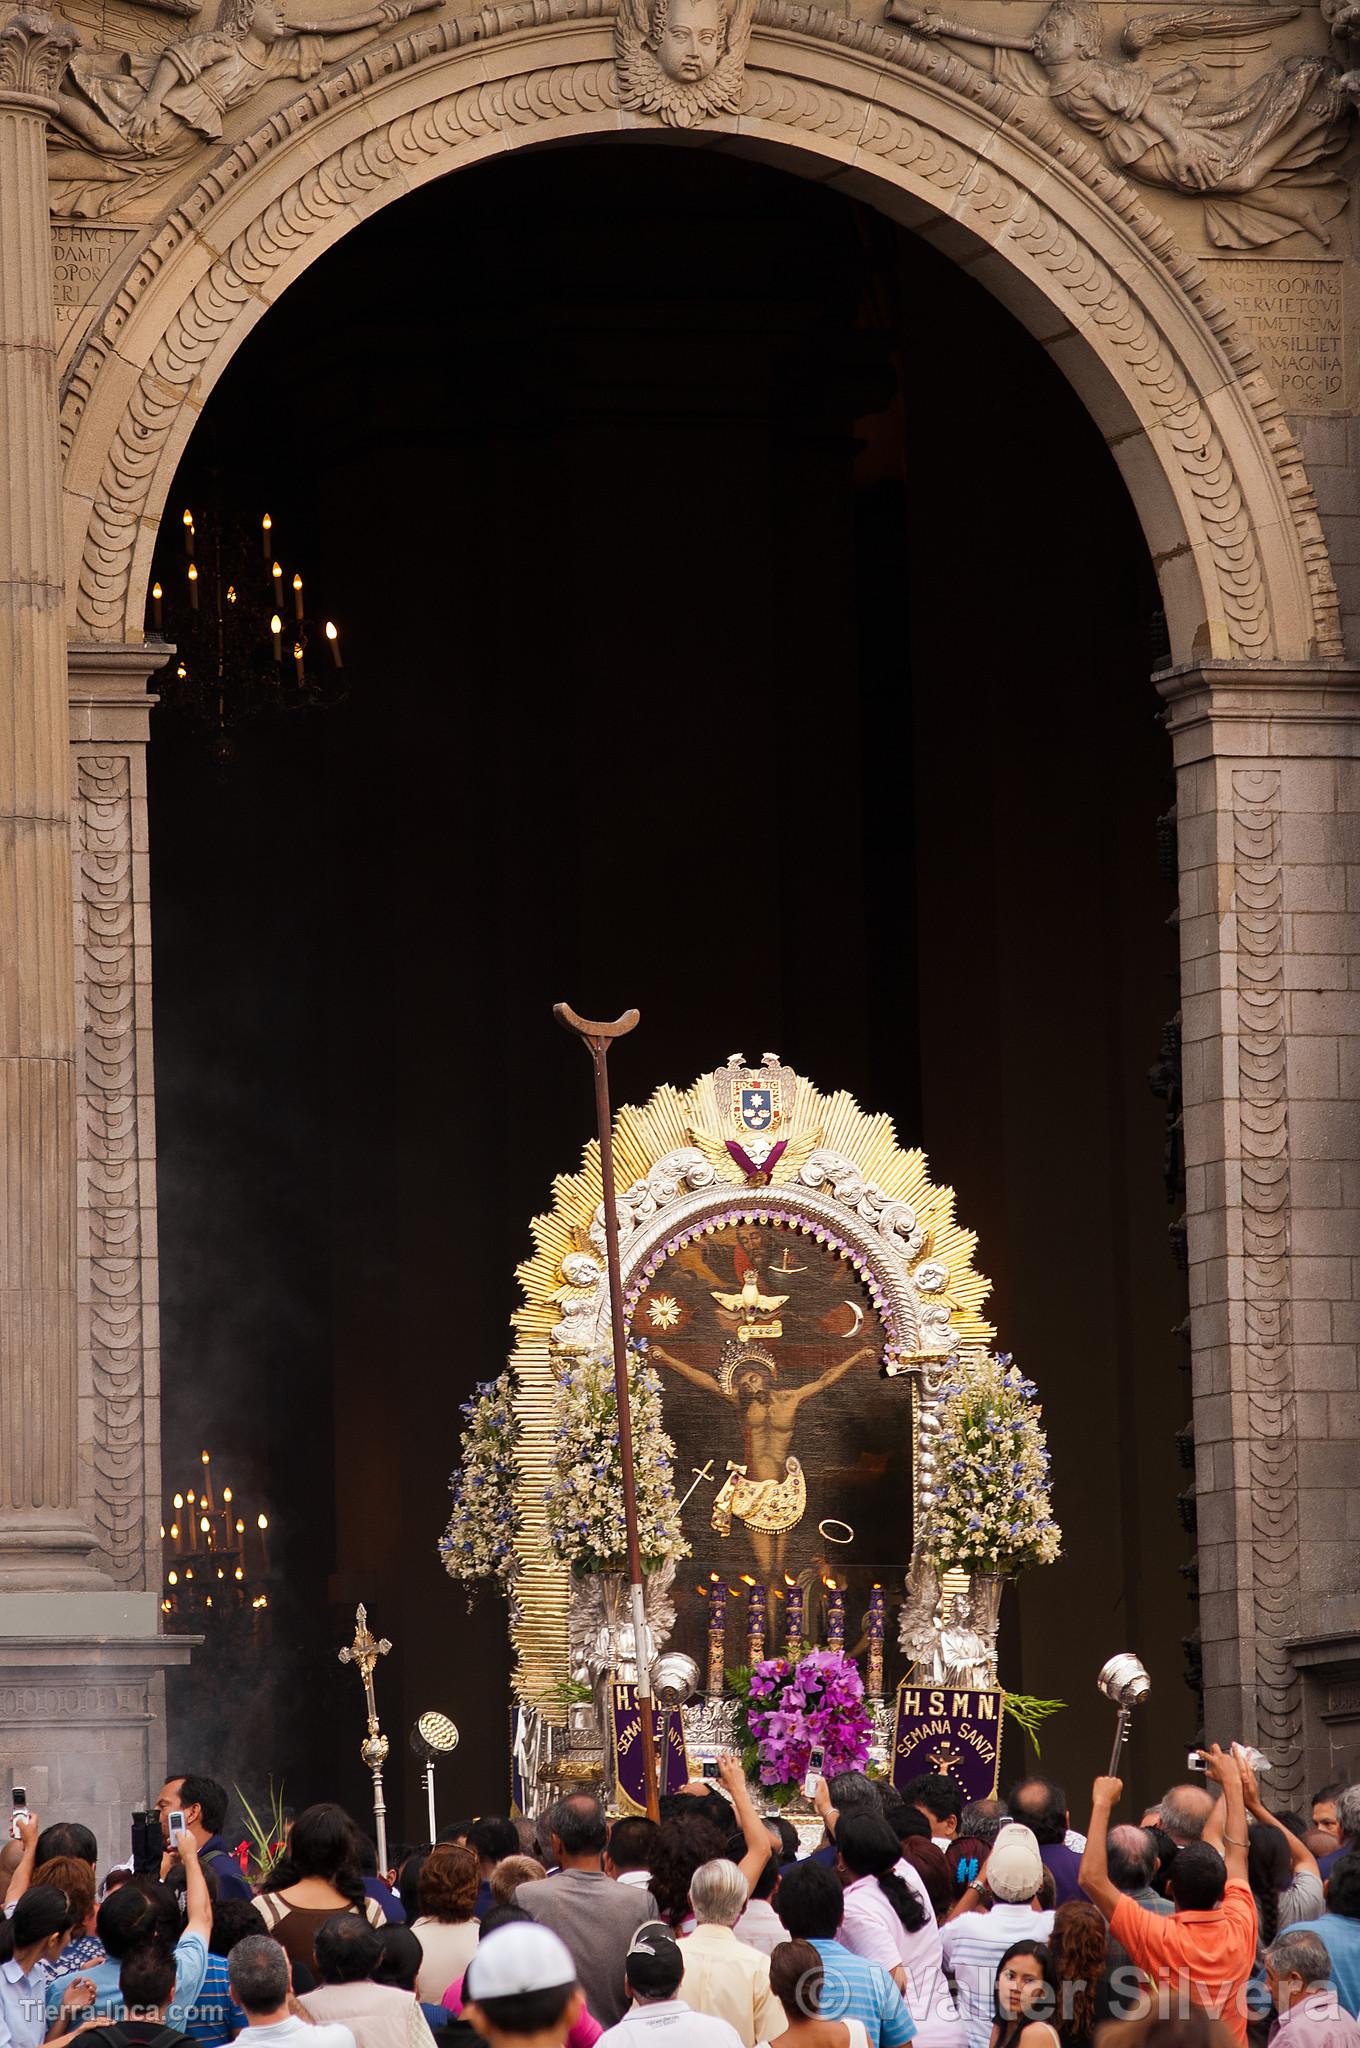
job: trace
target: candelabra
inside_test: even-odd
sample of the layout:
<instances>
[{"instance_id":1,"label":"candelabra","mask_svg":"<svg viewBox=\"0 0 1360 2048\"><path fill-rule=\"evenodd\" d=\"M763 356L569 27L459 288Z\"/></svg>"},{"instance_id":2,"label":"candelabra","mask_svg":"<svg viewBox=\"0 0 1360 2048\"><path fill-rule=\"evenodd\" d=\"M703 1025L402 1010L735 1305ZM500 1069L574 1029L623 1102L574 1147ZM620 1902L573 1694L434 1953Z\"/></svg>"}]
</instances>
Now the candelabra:
<instances>
[{"instance_id":1,"label":"candelabra","mask_svg":"<svg viewBox=\"0 0 1360 2048\"><path fill-rule=\"evenodd\" d=\"M175 1492L160 1528L164 1563L163 1614L190 1620L196 1629L243 1612L258 1621L269 1608L269 1517L265 1511L246 1512L228 1484L217 1494L209 1451L202 1450L197 1484Z\"/></svg>"},{"instance_id":2,"label":"candelabra","mask_svg":"<svg viewBox=\"0 0 1360 2048\"><path fill-rule=\"evenodd\" d=\"M158 539L146 626L149 641L169 639L175 649L154 680L166 710L212 732L215 754L225 764L234 752L231 728L281 713L326 708L345 694L339 627L313 606L310 580L282 559L272 517L265 511L255 527L231 509L200 501L198 511L186 506L178 521L168 520Z\"/></svg>"}]
</instances>

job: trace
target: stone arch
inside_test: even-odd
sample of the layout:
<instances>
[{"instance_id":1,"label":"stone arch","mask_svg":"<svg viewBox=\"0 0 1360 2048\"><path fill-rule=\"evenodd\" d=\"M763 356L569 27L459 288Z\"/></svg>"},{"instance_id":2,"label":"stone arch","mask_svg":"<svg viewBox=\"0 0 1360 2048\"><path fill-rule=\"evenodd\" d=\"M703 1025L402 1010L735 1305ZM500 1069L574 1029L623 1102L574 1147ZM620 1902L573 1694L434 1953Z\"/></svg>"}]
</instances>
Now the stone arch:
<instances>
[{"instance_id":1,"label":"stone arch","mask_svg":"<svg viewBox=\"0 0 1360 2048\"><path fill-rule=\"evenodd\" d=\"M751 152L841 186L933 240L1006 304L1054 357L1101 428L1135 502L1161 584L1175 660L1297 660L1341 655L1336 591L1313 495L1296 444L1258 361L1200 269L1123 181L1039 107L929 42L784 0L759 0L741 114L715 118L689 140ZM619 108L605 0L520 0L408 34L340 67L269 117L201 176L123 269L69 368L62 391L70 629L77 641L138 641L156 529L179 457L206 396L246 333L300 272L361 220L420 184L510 148L627 132L668 132Z\"/></svg>"}]
</instances>

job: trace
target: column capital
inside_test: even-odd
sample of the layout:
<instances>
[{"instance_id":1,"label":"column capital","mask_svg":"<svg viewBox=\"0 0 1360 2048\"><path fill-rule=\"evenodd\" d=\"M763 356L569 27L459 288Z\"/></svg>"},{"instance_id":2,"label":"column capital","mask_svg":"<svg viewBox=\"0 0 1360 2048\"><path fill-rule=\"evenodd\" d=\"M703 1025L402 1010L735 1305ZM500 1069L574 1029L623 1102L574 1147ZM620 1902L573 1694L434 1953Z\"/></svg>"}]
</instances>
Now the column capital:
<instances>
[{"instance_id":1,"label":"column capital","mask_svg":"<svg viewBox=\"0 0 1360 2048\"><path fill-rule=\"evenodd\" d=\"M14 109L48 117L56 113L59 81L80 38L75 28L60 17L36 7L0 14L0 110Z\"/></svg>"},{"instance_id":2,"label":"column capital","mask_svg":"<svg viewBox=\"0 0 1360 2048\"><path fill-rule=\"evenodd\" d=\"M160 698L146 689L148 678L162 666L174 648L163 642L138 644L89 642L71 644L68 649L70 736L72 743L147 743L150 712Z\"/></svg>"},{"instance_id":3,"label":"column capital","mask_svg":"<svg viewBox=\"0 0 1360 2048\"><path fill-rule=\"evenodd\" d=\"M1205 661L1162 671L1152 678L1167 707L1166 720L1177 766L1216 756L1273 758L1360 757L1360 668L1335 662Z\"/></svg>"}]
</instances>

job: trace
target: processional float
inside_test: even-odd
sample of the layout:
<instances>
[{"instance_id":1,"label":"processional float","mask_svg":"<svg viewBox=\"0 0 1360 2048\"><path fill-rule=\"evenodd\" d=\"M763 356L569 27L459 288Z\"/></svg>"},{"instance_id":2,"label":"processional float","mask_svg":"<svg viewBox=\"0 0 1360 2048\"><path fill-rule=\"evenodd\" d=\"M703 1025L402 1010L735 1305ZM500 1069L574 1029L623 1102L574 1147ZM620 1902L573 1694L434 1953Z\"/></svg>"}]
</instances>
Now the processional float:
<instances>
[{"instance_id":1,"label":"processional float","mask_svg":"<svg viewBox=\"0 0 1360 2048\"><path fill-rule=\"evenodd\" d=\"M927 1770L948 1770L972 1798L996 1789L1004 1718L1030 1727L1054 1703L1019 1699L997 1687L996 1637L1005 1579L1059 1554L1036 1387L1003 1352L982 1312L991 1284L974 1269L975 1235L955 1221L953 1190L932 1182L925 1157L843 1092L825 1095L770 1052L753 1068L738 1054L684 1091L662 1086L645 1105L609 1110L608 1047L638 1021L592 1024L561 1004L555 1014L586 1043L595 1073L597 1132L579 1170L554 1181L552 1209L534 1220L511 1361L468 1402L452 1515L440 1547L451 1577L505 1593L515 1651L514 1776L519 1810L534 1811L561 1789L595 1785L620 1811L645 1810L720 1752L739 1751L766 1795L799 1808L810 1766L875 1768L901 1781Z\"/></svg>"}]
</instances>

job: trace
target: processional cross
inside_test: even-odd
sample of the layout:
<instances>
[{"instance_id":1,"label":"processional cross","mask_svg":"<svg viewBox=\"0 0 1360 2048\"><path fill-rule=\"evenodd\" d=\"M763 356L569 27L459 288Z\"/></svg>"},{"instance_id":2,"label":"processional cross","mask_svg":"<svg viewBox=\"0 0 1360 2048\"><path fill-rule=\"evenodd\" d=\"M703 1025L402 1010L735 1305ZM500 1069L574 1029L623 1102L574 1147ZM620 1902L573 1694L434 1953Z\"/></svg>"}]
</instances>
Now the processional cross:
<instances>
[{"instance_id":1,"label":"processional cross","mask_svg":"<svg viewBox=\"0 0 1360 2048\"><path fill-rule=\"evenodd\" d=\"M375 1639L368 1625L366 1607L362 1602L357 1606L354 1641L338 1651L339 1662L354 1664L360 1675L364 1690L367 1716L367 1735L360 1748L361 1759L373 1776L375 1830L380 1873L385 1873L387 1866L386 1813L381 1772L389 1751L388 1738L381 1733L376 1705L373 1674L379 1658L390 1652L392 1645L388 1639Z\"/></svg>"}]
</instances>

